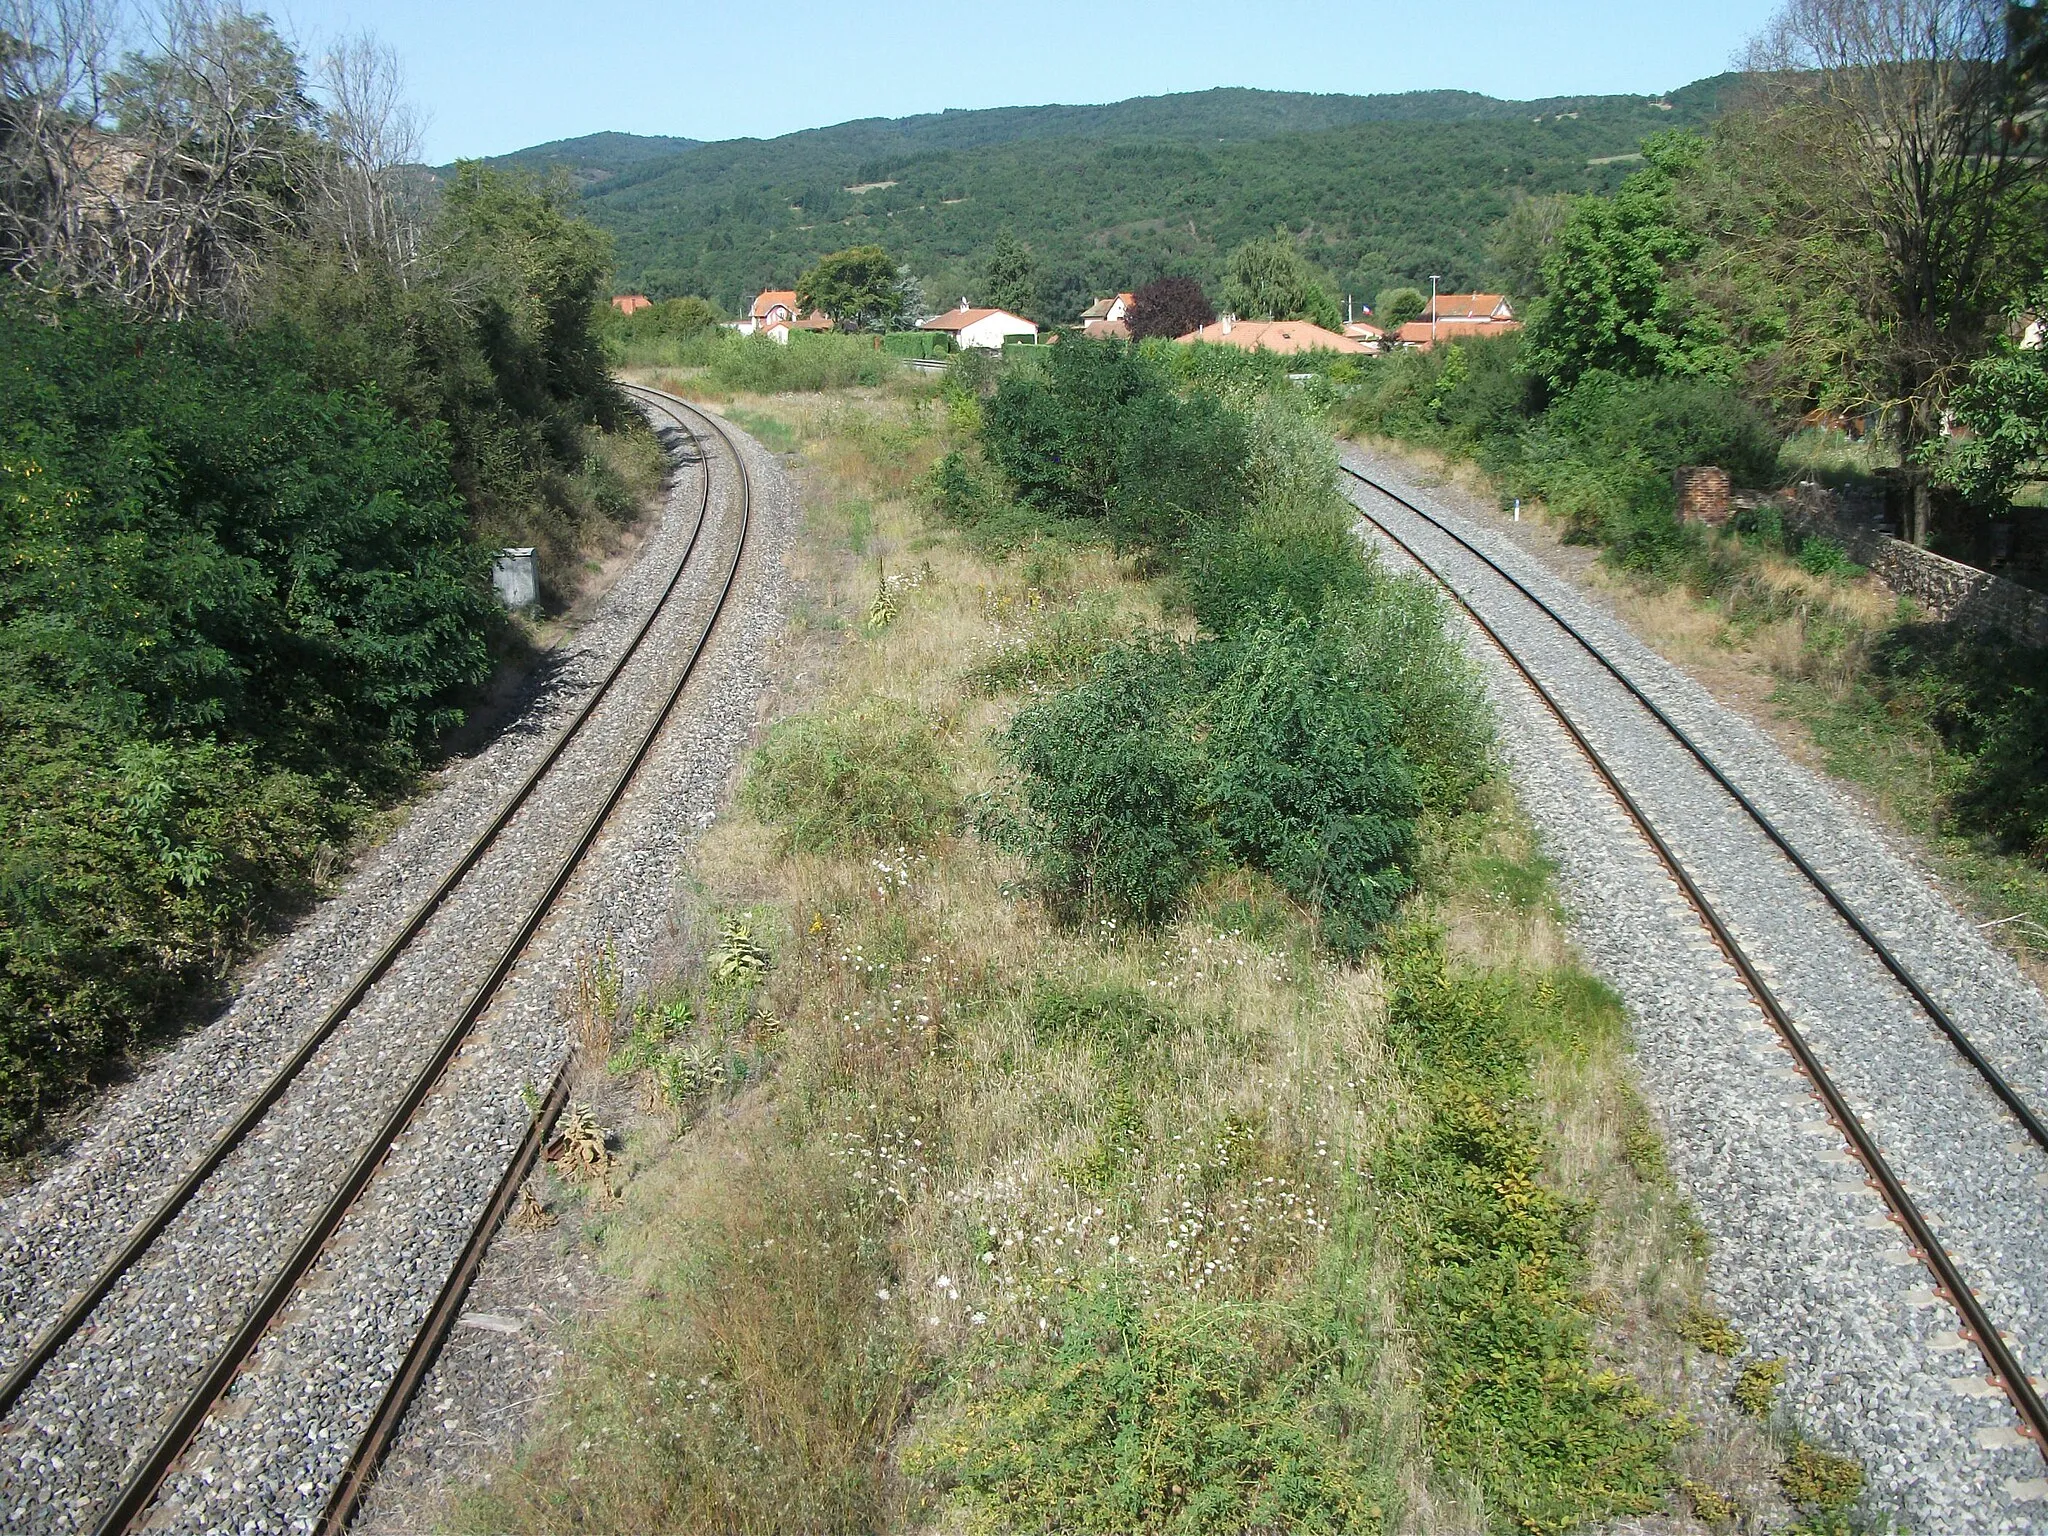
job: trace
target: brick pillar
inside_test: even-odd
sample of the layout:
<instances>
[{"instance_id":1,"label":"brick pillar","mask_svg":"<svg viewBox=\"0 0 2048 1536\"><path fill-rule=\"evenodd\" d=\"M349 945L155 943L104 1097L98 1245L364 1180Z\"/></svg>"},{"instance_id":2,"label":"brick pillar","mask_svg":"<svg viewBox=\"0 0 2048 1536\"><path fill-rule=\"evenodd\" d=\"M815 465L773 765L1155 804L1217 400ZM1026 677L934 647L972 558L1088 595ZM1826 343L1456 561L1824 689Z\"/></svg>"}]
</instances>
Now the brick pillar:
<instances>
[{"instance_id":1,"label":"brick pillar","mask_svg":"<svg viewBox=\"0 0 2048 1536\"><path fill-rule=\"evenodd\" d=\"M1731 512L1731 480L1726 470L1715 466L1686 466L1674 470L1674 485L1680 521L1717 526L1726 522Z\"/></svg>"}]
</instances>

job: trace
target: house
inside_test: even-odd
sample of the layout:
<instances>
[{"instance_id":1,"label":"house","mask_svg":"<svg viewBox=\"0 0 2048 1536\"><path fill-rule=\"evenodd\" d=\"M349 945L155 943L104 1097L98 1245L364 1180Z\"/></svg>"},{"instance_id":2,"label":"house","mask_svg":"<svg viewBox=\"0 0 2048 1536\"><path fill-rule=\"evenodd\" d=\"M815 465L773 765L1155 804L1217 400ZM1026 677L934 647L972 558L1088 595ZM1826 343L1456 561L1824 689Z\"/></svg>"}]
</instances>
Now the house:
<instances>
[{"instance_id":1,"label":"house","mask_svg":"<svg viewBox=\"0 0 2048 1536\"><path fill-rule=\"evenodd\" d=\"M626 294L612 297L610 304L623 315L630 316L644 309L652 308L652 300L641 294Z\"/></svg>"},{"instance_id":2,"label":"house","mask_svg":"<svg viewBox=\"0 0 2048 1536\"><path fill-rule=\"evenodd\" d=\"M1383 329L1364 319L1344 323L1341 334L1350 339L1359 342L1369 354L1383 351L1386 333Z\"/></svg>"},{"instance_id":3,"label":"house","mask_svg":"<svg viewBox=\"0 0 2048 1536\"><path fill-rule=\"evenodd\" d=\"M805 314L799 314L797 295L793 290L767 290L757 295L746 317L732 326L742 337L764 332L785 345L791 330L812 331L829 331L834 327L831 318L815 311Z\"/></svg>"},{"instance_id":4,"label":"house","mask_svg":"<svg viewBox=\"0 0 2048 1536\"><path fill-rule=\"evenodd\" d=\"M1037 337L1038 327L1034 322L1000 309L971 307L963 297L959 308L920 322L918 329L951 334L958 347L1000 351L1009 337Z\"/></svg>"},{"instance_id":5,"label":"house","mask_svg":"<svg viewBox=\"0 0 2048 1536\"><path fill-rule=\"evenodd\" d=\"M1250 351L1266 351L1287 354L1327 351L1360 355L1368 350L1363 342L1328 330L1307 321L1241 321L1228 314L1208 325L1177 339L1183 343L1201 342L1234 346Z\"/></svg>"},{"instance_id":6,"label":"house","mask_svg":"<svg viewBox=\"0 0 2048 1536\"><path fill-rule=\"evenodd\" d=\"M1134 302L1133 294L1125 292L1112 297L1094 301L1080 318L1084 335L1094 337L1129 337L1126 321Z\"/></svg>"},{"instance_id":7,"label":"house","mask_svg":"<svg viewBox=\"0 0 2048 1536\"><path fill-rule=\"evenodd\" d=\"M1511 306L1504 295L1481 293L1439 293L1425 309L1421 317L1425 322L1434 319L1440 327L1447 324L1470 325L1518 325Z\"/></svg>"}]
</instances>

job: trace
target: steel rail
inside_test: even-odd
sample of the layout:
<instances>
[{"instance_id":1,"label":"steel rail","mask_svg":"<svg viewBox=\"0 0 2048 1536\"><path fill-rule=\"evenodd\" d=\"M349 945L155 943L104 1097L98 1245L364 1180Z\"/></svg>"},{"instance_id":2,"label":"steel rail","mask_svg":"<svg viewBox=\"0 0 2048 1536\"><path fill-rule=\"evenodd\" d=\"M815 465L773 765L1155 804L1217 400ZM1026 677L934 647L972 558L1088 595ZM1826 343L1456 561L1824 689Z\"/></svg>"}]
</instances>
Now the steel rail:
<instances>
[{"instance_id":1,"label":"steel rail","mask_svg":"<svg viewBox=\"0 0 2048 1536\"><path fill-rule=\"evenodd\" d=\"M1841 1132L1914 1245L1915 1256L1932 1271L1941 1292L1961 1316L1963 1336L1977 1346L2038 1452L2048 1460L2048 1407L1919 1208L1775 994L1715 909L1631 794L1552 693L1477 608L1448 578L1394 531L1360 507L1361 514L1404 551L1450 595L1530 687L1569 736L1652 847L1744 981L1825 1103L1832 1123ZM1540 607L1548 607L1524 589L1519 589ZM1393 500L1409 505L1405 500L1376 486Z\"/></svg>"},{"instance_id":2,"label":"steel rail","mask_svg":"<svg viewBox=\"0 0 2048 1536\"><path fill-rule=\"evenodd\" d=\"M358 1440L315 1529L319 1536L341 1536L368 1492L403 1423L409 1405L435 1363L461 1312L463 1303L497 1231L510 1212L519 1189L544 1148L549 1130L567 1101L572 1064L565 1062L523 1145L504 1176L468 1244L384 1394L369 1427ZM702 418L726 445L738 467L742 504L751 504L751 483L742 455L716 420ZM659 408L674 415L676 408L693 409L658 391L647 390Z\"/></svg>"},{"instance_id":3,"label":"steel rail","mask_svg":"<svg viewBox=\"0 0 2048 1536\"><path fill-rule=\"evenodd\" d=\"M665 701L611 786L602 804L591 813L539 899L531 907L518 932L502 948L488 976L476 989L362 1154L274 1276L237 1331L147 1453L132 1466L126 1482L95 1525L95 1536L109 1536L132 1529L153 1501L161 1483L226 1391L432 1090L502 986L625 793L674 712L722 616L746 548L750 521L750 498L742 494L740 531L713 610ZM705 506L708 502L709 467L707 461Z\"/></svg>"},{"instance_id":4,"label":"steel rail","mask_svg":"<svg viewBox=\"0 0 2048 1536\"><path fill-rule=\"evenodd\" d=\"M446 901L456 884L472 870L589 719L638 650L678 586L702 530L709 502L709 474L707 465L695 521L684 550L658 599L606 674L547 750L429 895L414 908L403 925L281 1065L176 1186L132 1231L117 1251L37 1338L0 1384L0 1417L5 1415L33 1381L176 1218L200 1188L264 1118L339 1026L349 1017Z\"/></svg>"},{"instance_id":5,"label":"steel rail","mask_svg":"<svg viewBox=\"0 0 2048 1536\"><path fill-rule=\"evenodd\" d=\"M1429 512L1350 466L1339 465L1347 473L1418 516L1487 565L1575 641L1629 692L1727 793L1873 953L2018 1120L2033 1142L2048 1152L2048 1125L1933 997L1824 876L1818 873L1777 827L1680 726L1592 641L1498 562Z\"/></svg>"}]
</instances>

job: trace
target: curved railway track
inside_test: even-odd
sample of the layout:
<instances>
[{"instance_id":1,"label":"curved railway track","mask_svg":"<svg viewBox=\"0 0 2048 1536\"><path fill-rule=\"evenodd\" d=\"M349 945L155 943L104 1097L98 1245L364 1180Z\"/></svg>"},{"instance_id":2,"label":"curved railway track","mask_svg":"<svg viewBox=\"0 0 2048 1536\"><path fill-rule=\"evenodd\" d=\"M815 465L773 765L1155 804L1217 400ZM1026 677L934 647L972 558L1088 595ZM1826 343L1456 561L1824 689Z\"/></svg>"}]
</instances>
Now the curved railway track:
<instances>
[{"instance_id":1,"label":"curved railway track","mask_svg":"<svg viewBox=\"0 0 2048 1536\"><path fill-rule=\"evenodd\" d=\"M634 398L670 419L693 449L681 459L701 466L700 493L687 541L656 601L567 723L440 880L203 1154L39 1333L0 1383L0 1426L76 1341L85 1342L106 1327L124 1281L147 1262L176 1265L181 1259L171 1235L196 1198L317 1063L346 1047L349 1022L471 876L544 787L557 791L572 747L587 751L586 730L638 659L657 674L669 658L649 638L689 620L679 596L705 534L712 498L712 459L703 446L716 440L734 471L738 527L709 607L665 689L655 686L659 704L633 735L629 750L533 900L427 1054L395 1094L360 1111L378 1127L329 1188L309 1192L308 1206L325 1196L281 1259L272 1258L262 1287L225 1343L217 1345L172 1412L154 1419L143 1442L127 1450L119 1478L87 1520L67 1519L66 1525L107 1536L139 1527L162 1485L262 1341L466 1044L606 825L675 711L734 592L752 521L751 487L744 456L719 422L666 395L629 386ZM358 1444L328 1507L326 1527L339 1530L362 1492L414 1389L458 1311L469 1281L566 1101L570 1079L564 1062L367 1431ZM423 1026L441 1010L428 998Z\"/></svg>"},{"instance_id":2,"label":"curved railway track","mask_svg":"<svg viewBox=\"0 0 2048 1536\"><path fill-rule=\"evenodd\" d=\"M1963 1322L1962 1336L1977 1348L2036 1449L2048 1459L2048 1406L1898 1173L1755 962L1645 810L1556 695L1443 568L1375 511L1354 499L1354 507L1386 540L1403 551L1468 615L1561 726L1650 846L1738 973L1826 1107L1827 1113L1912 1243L1913 1256L1925 1265ZM1443 520L1346 463L1342 472L1427 525L1476 561L1620 684L1634 703L1687 753L1876 959L2025 1130L2032 1143L2048 1151L2048 1132L2037 1113L1853 907L1688 732L1684 731L1612 658L1537 593Z\"/></svg>"}]
</instances>

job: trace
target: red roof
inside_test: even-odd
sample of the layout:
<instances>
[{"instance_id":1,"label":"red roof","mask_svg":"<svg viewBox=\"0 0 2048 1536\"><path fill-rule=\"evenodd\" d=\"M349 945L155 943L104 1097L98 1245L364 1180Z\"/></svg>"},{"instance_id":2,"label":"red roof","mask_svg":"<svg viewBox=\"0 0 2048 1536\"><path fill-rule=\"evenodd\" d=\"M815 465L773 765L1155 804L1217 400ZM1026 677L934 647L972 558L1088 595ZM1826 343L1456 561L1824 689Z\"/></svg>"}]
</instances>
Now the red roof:
<instances>
[{"instance_id":1,"label":"red roof","mask_svg":"<svg viewBox=\"0 0 2048 1536\"><path fill-rule=\"evenodd\" d=\"M794 315L798 312L797 296L794 290L769 290L759 294L753 304L750 315L757 320L765 318L771 308L779 304Z\"/></svg>"},{"instance_id":2,"label":"red roof","mask_svg":"<svg viewBox=\"0 0 2048 1536\"><path fill-rule=\"evenodd\" d=\"M991 316L1002 316L1036 328L1034 323L1022 317L997 308L968 308L949 311L920 323L919 328L943 331L959 331Z\"/></svg>"},{"instance_id":3,"label":"red roof","mask_svg":"<svg viewBox=\"0 0 2048 1536\"><path fill-rule=\"evenodd\" d=\"M1233 321L1227 325L1220 320L1179 338L1183 343L1202 342L1235 346L1247 350L1264 350L1280 353L1301 353L1322 350L1357 354L1366 350L1360 342L1305 321Z\"/></svg>"},{"instance_id":4,"label":"red roof","mask_svg":"<svg viewBox=\"0 0 2048 1536\"><path fill-rule=\"evenodd\" d=\"M1440 323L1446 321L1504 321L1513 319L1512 310L1503 295L1483 293L1439 293L1434 300L1434 316ZM1429 318L1432 310L1426 307L1422 318Z\"/></svg>"},{"instance_id":5,"label":"red roof","mask_svg":"<svg viewBox=\"0 0 2048 1536\"><path fill-rule=\"evenodd\" d=\"M629 316L641 310L652 306L652 302L647 296L639 294L629 294L612 297L611 304L622 313Z\"/></svg>"}]
</instances>

